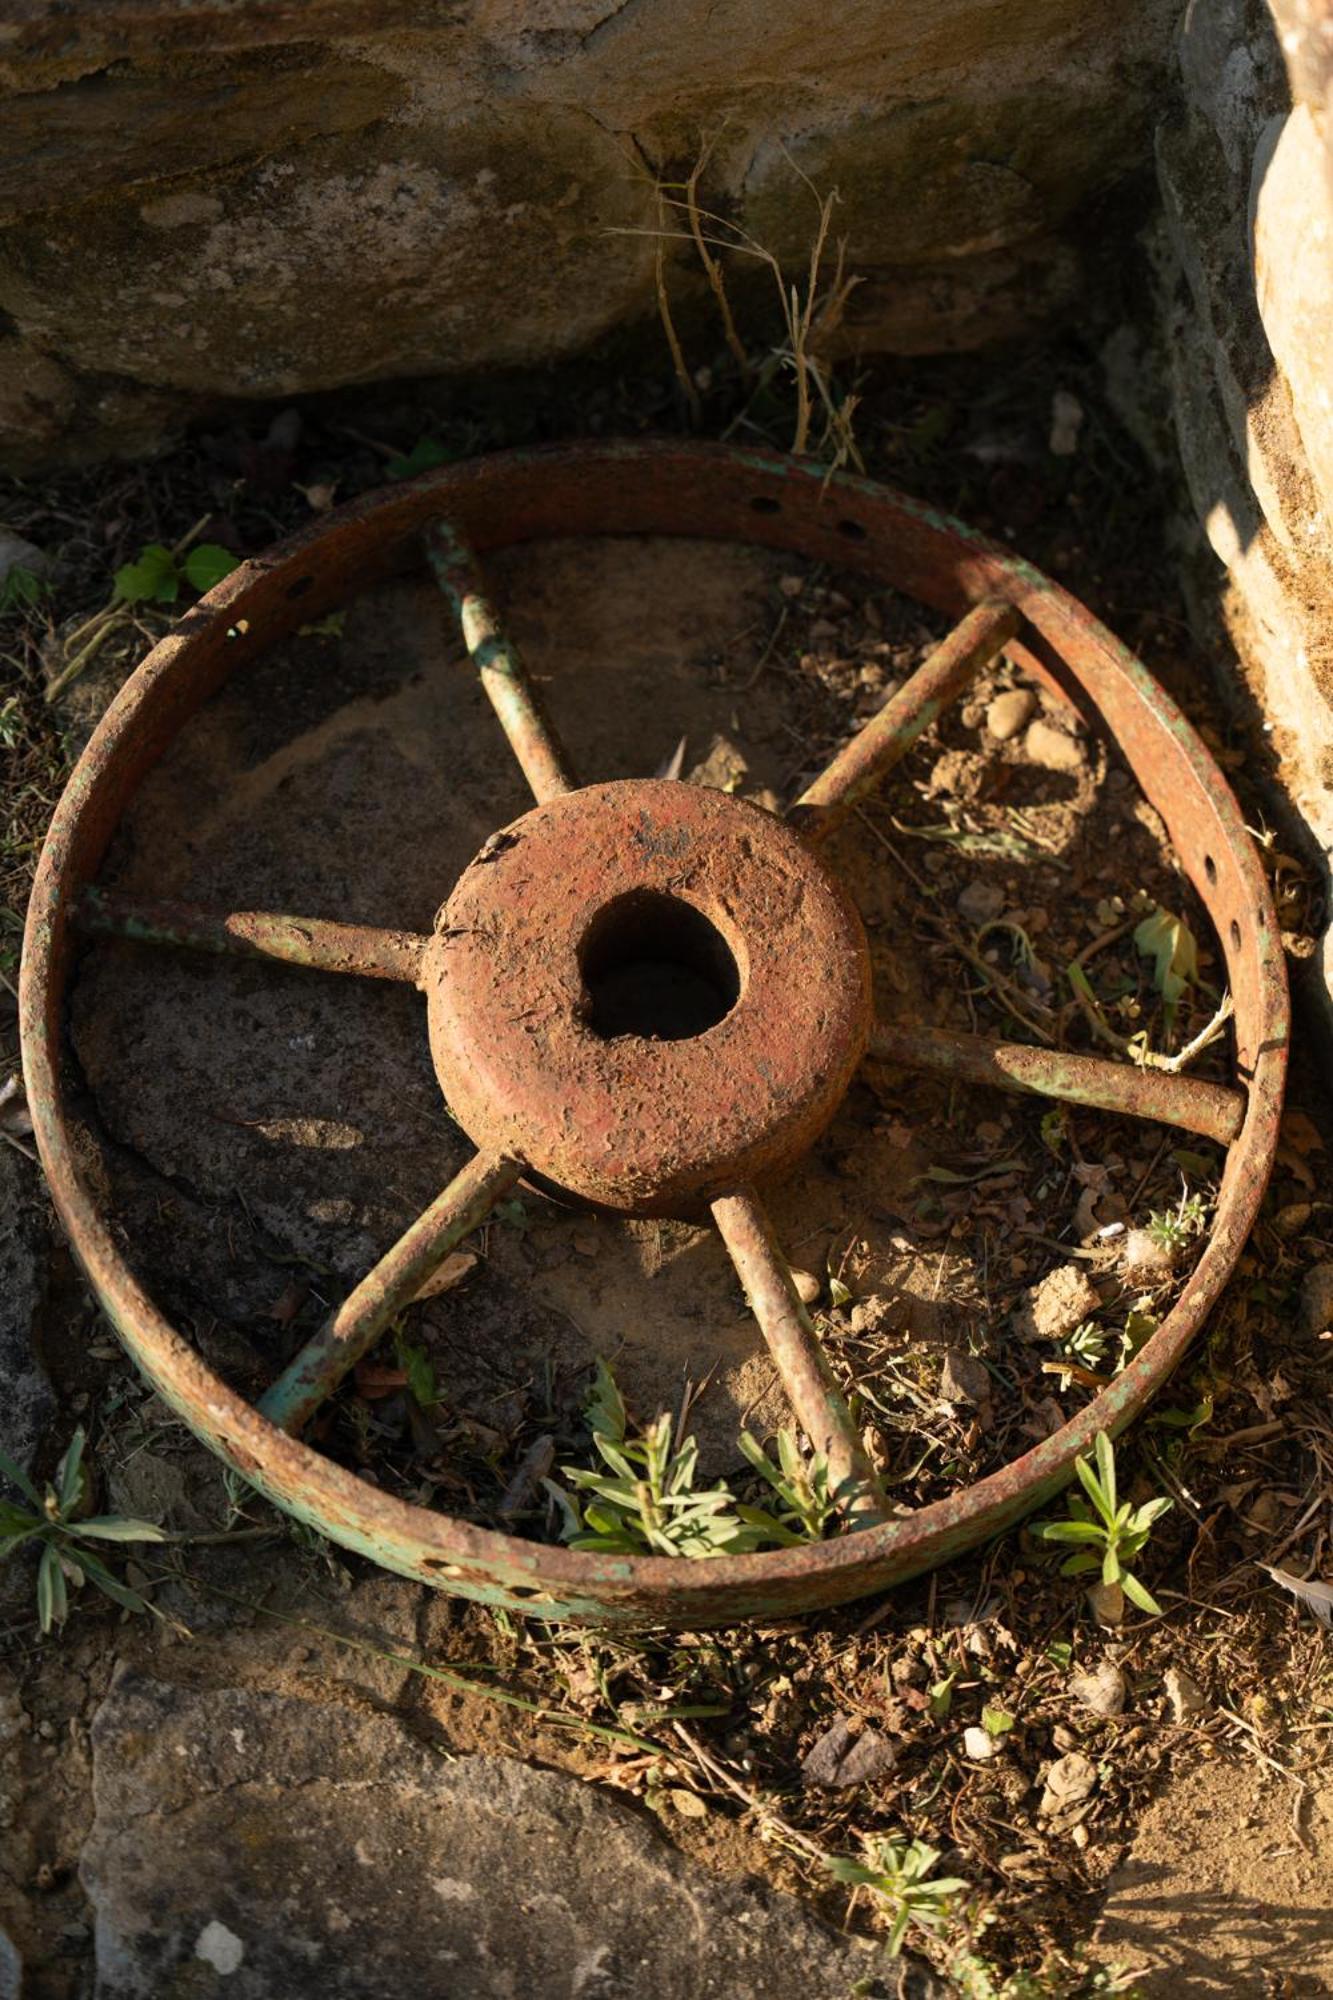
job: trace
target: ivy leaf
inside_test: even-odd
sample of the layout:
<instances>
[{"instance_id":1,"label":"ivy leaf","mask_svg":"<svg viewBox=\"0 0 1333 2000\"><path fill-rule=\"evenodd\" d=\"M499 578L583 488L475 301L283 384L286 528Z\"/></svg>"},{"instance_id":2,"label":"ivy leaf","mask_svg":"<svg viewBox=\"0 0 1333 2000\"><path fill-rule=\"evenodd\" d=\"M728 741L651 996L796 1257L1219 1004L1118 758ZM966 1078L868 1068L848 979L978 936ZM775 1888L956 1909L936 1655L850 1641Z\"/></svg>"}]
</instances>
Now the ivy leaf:
<instances>
[{"instance_id":1,"label":"ivy leaf","mask_svg":"<svg viewBox=\"0 0 1333 2000\"><path fill-rule=\"evenodd\" d=\"M409 1393L420 1409L431 1409L439 1402L439 1392L435 1369L424 1346L410 1342L399 1332L395 1332L394 1342L398 1363L406 1375Z\"/></svg>"},{"instance_id":2,"label":"ivy leaf","mask_svg":"<svg viewBox=\"0 0 1333 2000\"><path fill-rule=\"evenodd\" d=\"M38 603L50 588L46 580L25 566L16 564L11 567L0 585L0 613L29 609Z\"/></svg>"},{"instance_id":3,"label":"ivy leaf","mask_svg":"<svg viewBox=\"0 0 1333 2000\"><path fill-rule=\"evenodd\" d=\"M186 579L199 594L206 593L238 567L239 559L219 544L205 543L192 548L184 559L183 570Z\"/></svg>"},{"instance_id":4,"label":"ivy leaf","mask_svg":"<svg viewBox=\"0 0 1333 2000\"><path fill-rule=\"evenodd\" d=\"M128 603L159 602L174 602L179 594L180 577L170 550L160 543L146 545L137 560L122 567L115 573L113 595L116 601Z\"/></svg>"},{"instance_id":5,"label":"ivy leaf","mask_svg":"<svg viewBox=\"0 0 1333 2000\"><path fill-rule=\"evenodd\" d=\"M395 480L409 478L449 462L452 455L447 448L436 439L428 435L420 438L409 453L397 455L389 460L387 466L388 475Z\"/></svg>"}]
</instances>

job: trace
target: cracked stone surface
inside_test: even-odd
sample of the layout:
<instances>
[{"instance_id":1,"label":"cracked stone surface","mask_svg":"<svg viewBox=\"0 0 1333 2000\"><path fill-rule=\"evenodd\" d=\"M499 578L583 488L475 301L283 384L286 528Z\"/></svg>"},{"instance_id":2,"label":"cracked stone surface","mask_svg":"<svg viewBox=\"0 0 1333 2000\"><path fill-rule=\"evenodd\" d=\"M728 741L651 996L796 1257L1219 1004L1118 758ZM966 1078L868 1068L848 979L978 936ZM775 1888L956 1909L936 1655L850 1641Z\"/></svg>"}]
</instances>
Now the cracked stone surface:
<instances>
[{"instance_id":1,"label":"cracked stone surface","mask_svg":"<svg viewBox=\"0 0 1333 2000\"><path fill-rule=\"evenodd\" d=\"M256 7L233 0L23 0L0 53L0 454L25 463L147 446L219 398L288 396L355 383L538 365L583 353L610 331L640 322L660 355L654 300L658 176L674 182L704 146L703 208L730 214L799 271L818 222L802 173L840 197L837 226L863 279L843 330L856 350L931 351L998 340L1068 307L1086 276L1078 208L1144 166L1178 6L1169 0L1095 9L1082 0L845 1L833 39L823 9L739 0L469 0L445 8L387 0ZM689 244L666 242L669 285L683 308L704 300L705 284Z\"/></svg>"},{"instance_id":2,"label":"cracked stone surface","mask_svg":"<svg viewBox=\"0 0 1333 2000\"><path fill-rule=\"evenodd\" d=\"M93 1721L95 1822L79 1868L96 1913L96 2000L157 2000L166 1993L248 2000L354 1995L362 2000L607 2000L637 1992L657 2000L842 1999L874 1982L879 1959L863 1945L833 1935L798 1903L749 1879L722 1879L683 1859L648 1822L603 1792L566 1776L486 1755L447 1760L390 1717L248 1688L192 1689L122 1670Z\"/></svg>"}]
</instances>

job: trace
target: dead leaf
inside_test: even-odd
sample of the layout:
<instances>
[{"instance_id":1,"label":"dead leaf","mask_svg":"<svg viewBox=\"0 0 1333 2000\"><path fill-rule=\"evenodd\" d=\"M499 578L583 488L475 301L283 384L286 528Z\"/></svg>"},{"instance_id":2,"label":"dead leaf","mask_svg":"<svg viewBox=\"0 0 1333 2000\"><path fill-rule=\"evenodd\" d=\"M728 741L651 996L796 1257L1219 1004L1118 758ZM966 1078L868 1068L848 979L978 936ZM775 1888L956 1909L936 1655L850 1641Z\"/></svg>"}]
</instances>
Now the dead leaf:
<instances>
[{"instance_id":1,"label":"dead leaf","mask_svg":"<svg viewBox=\"0 0 1333 2000\"><path fill-rule=\"evenodd\" d=\"M309 1295L310 1286L293 1279L287 1284L279 1298L263 1315L275 1321L280 1325L289 1325L296 1317Z\"/></svg>"},{"instance_id":2,"label":"dead leaf","mask_svg":"<svg viewBox=\"0 0 1333 2000\"><path fill-rule=\"evenodd\" d=\"M378 1401L396 1393L407 1386L407 1375L404 1369L364 1361L357 1364L354 1377L357 1393L364 1401Z\"/></svg>"},{"instance_id":3,"label":"dead leaf","mask_svg":"<svg viewBox=\"0 0 1333 2000\"><path fill-rule=\"evenodd\" d=\"M1284 1112L1281 1123L1281 1142L1301 1155L1325 1150L1325 1141L1314 1121L1304 1112L1294 1107L1288 1107Z\"/></svg>"},{"instance_id":4,"label":"dead leaf","mask_svg":"<svg viewBox=\"0 0 1333 2000\"><path fill-rule=\"evenodd\" d=\"M677 781L681 778L687 747L687 737L682 735L672 753L662 761L654 775L657 780Z\"/></svg>"},{"instance_id":5,"label":"dead leaf","mask_svg":"<svg viewBox=\"0 0 1333 2000\"><path fill-rule=\"evenodd\" d=\"M446 1257L415 1295L416 1302L431 1298L455 1288L476 1268L480 1260L478 1253L470 1251L457 1251Z\"/></svg>"}]
</instances>

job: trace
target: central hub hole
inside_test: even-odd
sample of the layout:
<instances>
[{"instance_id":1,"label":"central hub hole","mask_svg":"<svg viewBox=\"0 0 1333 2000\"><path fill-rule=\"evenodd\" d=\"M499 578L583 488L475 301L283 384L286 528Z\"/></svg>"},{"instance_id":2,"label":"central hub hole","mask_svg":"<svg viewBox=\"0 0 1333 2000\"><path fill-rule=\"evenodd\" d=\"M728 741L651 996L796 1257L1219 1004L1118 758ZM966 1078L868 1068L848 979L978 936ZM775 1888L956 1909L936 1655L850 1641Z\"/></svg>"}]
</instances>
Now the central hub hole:
<instances>
[{"instance_id":1,"label":"central hub hole","mask_svg":"<svg viewBox=\"0 0 1333 2000\"><path fill-rule=\"evenodd\" d=\"M603 1040L629 1035L665 1041L684 1040L703 1034L726 1018L740 996L740 973L735 957L720 930L698 908L669 894L648 890L627 892L597 912L580 950L580 967L590 1002L589 1025Z\"/></svg>"}]
</instances>

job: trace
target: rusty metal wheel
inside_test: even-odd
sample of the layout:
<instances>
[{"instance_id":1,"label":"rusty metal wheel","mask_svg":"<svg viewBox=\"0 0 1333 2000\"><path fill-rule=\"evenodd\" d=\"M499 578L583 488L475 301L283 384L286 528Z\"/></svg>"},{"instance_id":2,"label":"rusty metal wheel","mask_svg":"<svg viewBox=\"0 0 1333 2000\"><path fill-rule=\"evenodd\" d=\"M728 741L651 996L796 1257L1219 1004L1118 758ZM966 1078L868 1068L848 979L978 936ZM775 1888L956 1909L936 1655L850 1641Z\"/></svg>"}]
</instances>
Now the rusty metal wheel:
<instances>
[{"instance_id":1,"label":"rusty metal wheel","mask_svg":"<svg viewBox=\"0 0 1333 2000\"><path fill-rule=\"evenodd\" d=\"M56 1206L94 1291L149 1382L207 1444L279 1506L382 1565L439 1587L545 1617L700 1625L810 1610L883 1588L975 1545L1024 1516L1066 1482L1097 1431L1121 1432L1173 1370L1221 1291L1251 1228L1277 1143L1289 1021L1281 948L1267 886L1231 792L1194 732L1146 670L1064 591L967 528L881 486L787 459L704 445L599 444L495 456L368 498L236 570L149 655L111 706L67 786L45 842L27 923L21 991L25 1068L37 1139ZM827 1455L842 1497L842 1532L817 1546L701 1561L574 1552L471 1525L391 1498L299 1440L307 1419L449 1252L520 1178L605 1211L692 1217L712 1212L806 1437ZM1212 1233L1177 1303L1137 1357L1062 1430L998 1472L914 1513L888 1510L756 1192L756 1184L797 1160L827 1126L864 1059L1132 1115L1203 1134L1229 1149ZM79 933L107 934L417 984L425 993L432 1054L447 1102L479 1151L343 1303L254 1408L222 1382L162 1316L122 1259L79 1166L61 1086L64 997ZM822 838L1000 649L1116 739L1214 924L1234 996L1235 1087L1093 1057L875 1022L865 933L821 855ZM288 915L134 903L95 885L108 844L134 788L197 708L266 647L425 554L458 611L470 655L538 803L487 841L425 937ZM652 780L581 786L485 596L476 555L537 538L615 534L743 540L862 573L959 620L925 663L780 819L716 791ZM714 996L694 1029L673 1040L620 1031L612 1017L617 970L648 948Z\"/></svg>"}]
</instances>

